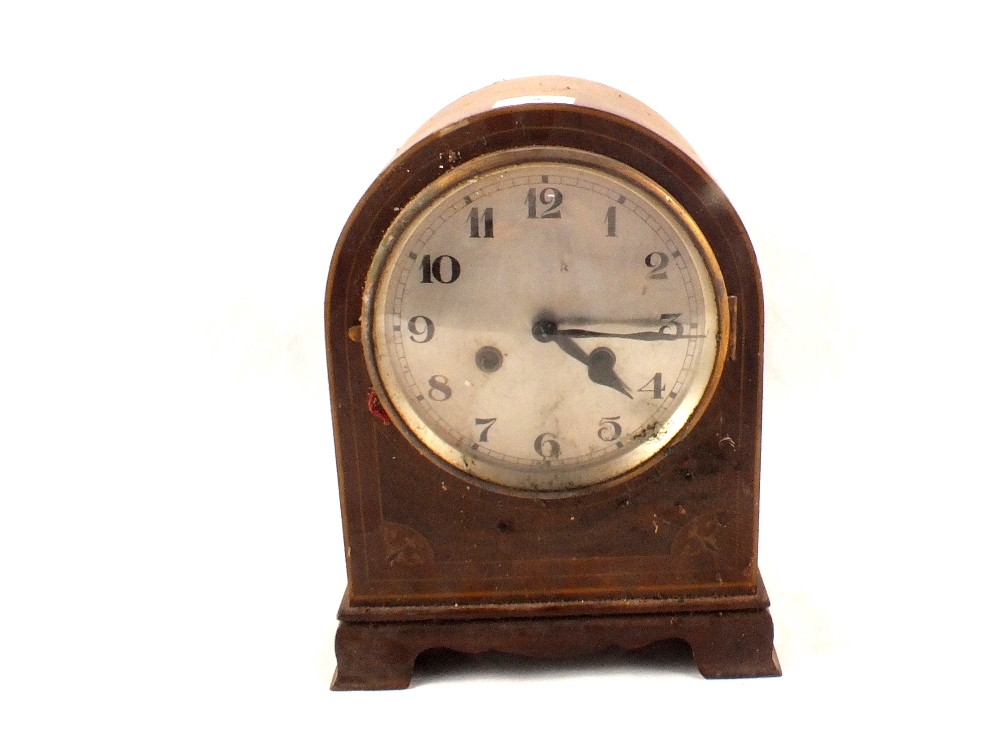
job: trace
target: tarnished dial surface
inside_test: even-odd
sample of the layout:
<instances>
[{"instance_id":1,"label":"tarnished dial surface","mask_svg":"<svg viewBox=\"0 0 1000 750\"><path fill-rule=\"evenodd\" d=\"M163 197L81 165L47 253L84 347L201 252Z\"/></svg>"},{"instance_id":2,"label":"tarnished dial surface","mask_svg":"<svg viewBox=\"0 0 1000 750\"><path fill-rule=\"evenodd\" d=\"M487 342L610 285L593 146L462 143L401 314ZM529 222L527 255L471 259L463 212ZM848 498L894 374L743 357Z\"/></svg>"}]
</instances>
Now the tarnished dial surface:
<instances>
[{"instance_id":1,"label":"tarnished dial surface","mask_svg":"<svg viewBox=\"0 0 1000 750\"><path fill-rule=\"evenodd\" d=\"M427 456L466 479L513 494L569 495L634 471L680 435L698 417L698 408L717 381L729 325L718 304L726 295L716 261L696 225L675 200L641 174L613 160L568 148L515 149L471 161L430 185L401 211L380 246L368 277L362 322L366 356L376 390L400 429Z\"/></svg>"}]
</instances>

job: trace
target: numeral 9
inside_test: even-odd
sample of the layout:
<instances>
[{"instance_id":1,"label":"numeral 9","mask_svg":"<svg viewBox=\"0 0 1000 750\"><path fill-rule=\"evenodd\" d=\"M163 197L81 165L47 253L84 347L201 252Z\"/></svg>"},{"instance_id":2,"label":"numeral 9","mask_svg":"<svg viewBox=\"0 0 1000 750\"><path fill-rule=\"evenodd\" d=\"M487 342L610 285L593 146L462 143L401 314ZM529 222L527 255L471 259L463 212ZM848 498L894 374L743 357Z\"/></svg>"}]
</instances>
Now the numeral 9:
<instances>
[{"instance_id":1,"label":"numeral 9","mask_svg":"<svg viewBox=\"0 0 1000 750\"><path fill-rule=\"evenodd\" d=\"M417 343L427 343L433 338L435 330L433 322L425 316L415 316L408 321L407 327L411 335L411 340Z\"/></svg>"}]
</instances>

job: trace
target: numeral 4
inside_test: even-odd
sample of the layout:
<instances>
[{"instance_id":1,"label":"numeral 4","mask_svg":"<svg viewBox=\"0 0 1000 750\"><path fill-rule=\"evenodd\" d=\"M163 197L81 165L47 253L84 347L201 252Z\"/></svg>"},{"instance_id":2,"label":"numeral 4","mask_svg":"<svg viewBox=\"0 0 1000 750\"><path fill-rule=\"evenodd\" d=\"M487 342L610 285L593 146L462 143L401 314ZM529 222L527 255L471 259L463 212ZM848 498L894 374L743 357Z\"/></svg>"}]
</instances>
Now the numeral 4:
<instances>
[{"instance_id":1,"label":"numeral 4","mask_svg":"<svg viewBox=\"0 0 1000 750\"><path fill-rule=\"evenodd\" d=\"M641 392L651 393L653 399L658 399L662 398L664 388L662 381L662 373L656 373L652 379L646 383L643 387L638 389Z\"/></svg>"}]
</instances>

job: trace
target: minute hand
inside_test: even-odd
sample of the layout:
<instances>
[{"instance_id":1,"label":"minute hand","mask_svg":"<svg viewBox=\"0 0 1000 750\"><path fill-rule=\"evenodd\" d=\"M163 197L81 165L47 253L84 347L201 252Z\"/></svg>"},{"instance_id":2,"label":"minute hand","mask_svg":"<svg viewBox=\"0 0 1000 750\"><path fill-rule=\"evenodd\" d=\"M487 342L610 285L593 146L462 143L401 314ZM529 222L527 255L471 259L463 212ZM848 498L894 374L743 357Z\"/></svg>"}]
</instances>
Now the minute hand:
<instances>
[{"instance_id":1,"label":"minute hand","mask_svg":"<svg viewBox=\"0 0 1000 750\"><path fill-rule=\"evenodd\" d=\"M655 341L672 340L684 338L700 338L704 335L688 335L676 333L656 332L651 331L631 333L620 333L595 331L570 328L572 329L559 329L556 334L572 338L592 338L599 337L629 339L644 341Z\"/></svg>"}]
</instances>

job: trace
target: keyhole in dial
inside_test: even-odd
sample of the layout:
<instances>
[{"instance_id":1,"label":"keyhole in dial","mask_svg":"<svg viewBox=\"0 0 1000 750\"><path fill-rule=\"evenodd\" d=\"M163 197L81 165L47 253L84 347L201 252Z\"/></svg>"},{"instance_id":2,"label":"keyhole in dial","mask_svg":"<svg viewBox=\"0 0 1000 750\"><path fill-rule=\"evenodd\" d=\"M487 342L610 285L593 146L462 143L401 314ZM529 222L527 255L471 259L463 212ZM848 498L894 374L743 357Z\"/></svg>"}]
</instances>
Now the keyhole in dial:
<instances>
[{"instance_id":1,"label":"keyhole in dial","mask_svg":"<svg viewBox=\"0 0 1000 750\"><path fill-rule=\"evenodd\" d=\"M475 359L478 368L484 372L491 373L497 371L502 366L503 356L501 352L496 348L492 346L483 346L476 352Z\"/></svg>"}]
</instances>

